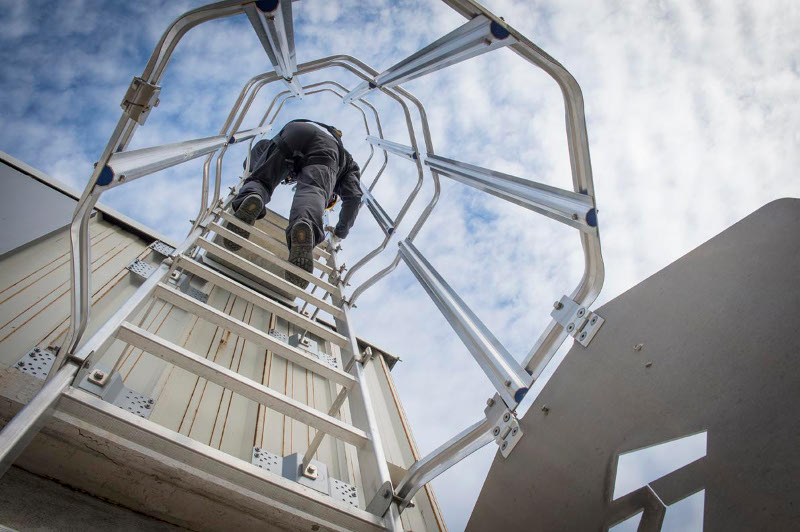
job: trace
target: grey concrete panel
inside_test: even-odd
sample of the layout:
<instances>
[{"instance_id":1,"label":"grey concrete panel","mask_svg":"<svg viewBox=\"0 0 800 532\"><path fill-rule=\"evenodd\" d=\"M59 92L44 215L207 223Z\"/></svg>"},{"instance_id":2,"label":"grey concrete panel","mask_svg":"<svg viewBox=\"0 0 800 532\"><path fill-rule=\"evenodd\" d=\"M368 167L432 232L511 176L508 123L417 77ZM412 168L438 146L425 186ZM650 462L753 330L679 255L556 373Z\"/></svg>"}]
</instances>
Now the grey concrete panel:
<instances>
[{"instance_id":1,"label":"grey concrete panel","mask_svg":"<svg viewBox=\"0 0 800 532\"><path fill-rule=\"evenodd\" d=\"M42 531L130 531L177 532L185 529L163 522L66 487L54 481L45 479L13 466L0 480L0 524L20 531L31 530Z\"/></svg>"},{"instance_id":2,"label":"grey concrete panel","mask_svg":"<svg viewBox=\"0 0 800 532\"><path fill-rule=\"evenodd\" d=\"M498 530L599 531L638 511L647 500L643 489L612 501L618 455L707 430L707 456L649 483L651 488L668 506L704 488L704 529L708 531L759 530L800 530L800 287L800 199L784 199L770 203L596 311L607 321L587 349L576 343L521 422L525 435L507 460L497 454L468 525L470 531Z\"/></svg>"},{"instance_id":3,"label":"grey concrete panel","mask_svg":"<svg viewBox=\"0 0 800 532\"><path fill-rule=\"evenodd\" d=\"M2 161L0 165L0 255L64 226L70 222L76 203L74 199L34 179Z\"/></svg>"}]
</instances>

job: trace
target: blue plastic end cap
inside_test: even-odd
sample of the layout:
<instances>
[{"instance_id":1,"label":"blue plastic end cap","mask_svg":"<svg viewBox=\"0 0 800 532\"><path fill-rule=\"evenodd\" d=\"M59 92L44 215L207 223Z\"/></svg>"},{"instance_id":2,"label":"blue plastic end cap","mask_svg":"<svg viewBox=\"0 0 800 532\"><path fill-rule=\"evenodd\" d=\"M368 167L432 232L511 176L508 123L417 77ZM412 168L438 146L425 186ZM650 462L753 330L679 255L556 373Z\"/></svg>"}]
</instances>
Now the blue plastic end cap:
<instances>
[{"instance_id":1,"label":"blue plastic end cap","mask_svg":"<svg viewBox=\"0 0 800 532\"><path fill-rule=\"evenodd\" d=\"M393 234L394 230L394 228L393 227L389 227L387 231L387 232L389 235Z\"/></svg>"},{"instance_id":2,"label":"blue plastic end cap","mask_svg":"<svg viewBox=\"0 0 800 532\"><path fill-rule=\"evenodd\" d=\"M369 89L373 89L377 88L378 85L372 81L369 81L368 83Z\"/></svg>"},{"instance_id":3,"label":"blue plastic end cap","mask_svg":"<svg viewBox=\"0 0 800 532\"><path fill-rule=\"evenodd\" d=\"M586 221L588 225L592 227L596 227L598 222L597 218L597 214L596 210L593 208L587 212L586 217Z\"/></svg>"},{"instance_id":4,"label":"blue plastic end cap","mask_svg":"<svg viewBox=\"0 0 800 532\"><path fill-rule=\"evenodd\" d=\"M528 392L530 388L521 388L515 392L514 398L517 403L521 402L522 400Z\"/></svg>"},{"instance_id":5,"label":"blue plastic end cap","mask_svg":"<svg viewBox=\"0 0 800 532\"><path fill-rule=\"evenodd\" d=\"M228 143L230 144L234 144L236 141L235 137L233 136L231 136Z\"/></svg>"},{"instance_id":6,"label":"blue plastic end cap","mask_svg":"<svg viewBox=\"0 0 800 532\"><path fill-rule=\"evenodd\" d=\"M417 152L413 152L412 155L412 159L417 160L418 158L418 154Z\"/></svg>"},{"instance_id":7,"label":"blue plastic end cap","mask_svg":"<svg viewBox=\"0 0 800 532\"><path fill-rule=\"evenodd\" d=\"M501 25L494 21L492 21L490 25L490 31L492 35L496 38L502 40L510 36L510 32L501 26Z\"/></svg>"},{"instance_id":8,"label":"blue plastic end cap","mask_svg":"<svg viewBox=\"0 0 800 532\"><path fill-rule=\"evenodd\" d=\"M97 180L96 184L102 186L108 185L112 182L114 174L113 170L109 166L105 166L102 170Z\"/></svg>"},{"instance_id":9,"label":"blue plastic end cap","mask_svg":"<svg viewBox=\"0 0 800 532\"><path fill-rule=\"evenodd\" d=\"M271 12L277 9L279 4L279 0L257 0L255 3L257 8L263 12Z\"/></svg>"}]
</instances>

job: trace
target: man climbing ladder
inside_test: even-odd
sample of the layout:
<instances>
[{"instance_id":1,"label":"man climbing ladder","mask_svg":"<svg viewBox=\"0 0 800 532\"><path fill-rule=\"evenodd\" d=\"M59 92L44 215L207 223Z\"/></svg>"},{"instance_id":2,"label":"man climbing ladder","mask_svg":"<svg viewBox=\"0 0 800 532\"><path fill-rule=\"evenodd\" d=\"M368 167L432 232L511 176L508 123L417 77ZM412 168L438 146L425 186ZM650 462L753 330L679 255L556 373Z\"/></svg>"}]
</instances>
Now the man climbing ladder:
<instances>
[{"instance_id":1,"label":"man climbing ladder","mask_svg":"<svg viewBox=\"0 0 800 532\"><path fill-rule=\"evenodd\" d=\"M361 202L360 171L349 152L343 147L340 130L321 123L301 119L289 122L273 139L259 141L253 148L250 155L252 171L232 203L235 217L251 225L266 214L265 206L270 200L274 189L281 183L297 183L286 233L287 244L290 252L289 261L309 272L313 272L313 247L324 240L323 212L335 204L339 196L343 200L338 222L333 231L336 238L344 240L355 221ZM309 282L287 271L285 275L287 280L302 288L308 287ZM229 223L228 229L246 238L250 233ZM239 245L226 239L224 245L234 251L240 249Z\"/></svg>"}]
</instances>

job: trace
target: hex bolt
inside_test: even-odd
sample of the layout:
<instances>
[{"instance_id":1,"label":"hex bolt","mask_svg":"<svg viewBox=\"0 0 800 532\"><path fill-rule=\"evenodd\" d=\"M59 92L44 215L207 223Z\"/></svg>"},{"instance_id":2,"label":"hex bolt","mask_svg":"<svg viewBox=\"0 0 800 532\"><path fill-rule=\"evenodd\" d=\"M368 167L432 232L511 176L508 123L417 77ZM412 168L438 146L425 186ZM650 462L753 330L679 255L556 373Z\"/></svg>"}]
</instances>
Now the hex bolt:
<instances>
[{"instance_id":1,"label":"hex bolt","mask_svg":"<svg viewBox=\"0 0 800 532\"><path fill-rule=\"evenodd\" d=\"M154 400L153 399L149 399L148 402L148 403L153 404L154 404Z\"/></svg>"},{"instance_id":2,"label":"hex bolt","mask_svg":"<svg viewBox=\"0 0 800 532\"><path fill-rule=\"evenodd\" d=\"M16 364L21 367L25 366L25 362L24 361L20 361Z\"/></svg>"},{"instance_id":3,"label":"hex bolt","mask_svg":"<svg viewBox=\"0 0 800 532\"><path fill-rule=\"evenodd\" d=\"M574 220L578 220L578 214L574 213L573 213L571 217L573 221Z\"/></svg>"},{"instance_id":4,"label":"hex bolt","mask_svg":"<svg viewBox=\"0 0 800 532\"><path fill-rule=\"evenodd\" d=\"M644 346L642 345L644 344L640 343L634 346L634 351L638 352L642 350Z\"/></svg>"},{"instance_id":5,"label":"hex bolt","mask_svg":"<svg viewBox=\"0 0 800 532\"><path fill-rule=\"evenodd\" d=\"M505 384L506 387L510 387L512 383L511 380L506 380L504 384Z\"/></svg>"},{"instance_id":6,"label":"hex bolt","mask_svg":"<svg viewBox=\"0 0 800 532\"><path fill-rule=\"evenodd\" d=\"M495 436L499 435L500 431L500 428L496 426L493 430L492 432L494 436Z\"/></svg>"},{"instance_id":7,"label":"hex bolt","mask_svg":"<svg viewBox=\"0 0 800 532\"><path fill-rule=\"evenodd\" d=\"M554 309L559 310L563 308L563 304L559 301L555 301L553 305Z\"/></svg>"},{"instance_id":8,"label":"hex bolt","mask_svg":"<svg viewBox=\"0 0 800 532\"><path fill-rule=\"evenodd\" d=\"M261 452L260 451L260 448L258 447L254 447L254 451L257 453Z\"/></svg>"},{"instance_id":9,"label":"hex bolt","mask_svg":"<svg viewBox=\"0 0 800 532\"><path fill-rule=\"evenodd\" d=\"M36 357L36 353L31 353L30 352L29 357L34 358ZM34 350L37 351L38 353L38 350Z\"/></svg>"},{"instance_id":10,"label":"hex bolt","mask_svg":"<svg viewBox=\"0 0 800 532\"><path fill-rule=\"evenodd\" d=\"M646 368L650 368L653 364L653 362L647 362L645 365Z\"/></svg>"},{"instance_id":11,"label":"hex bolt","mask_svg":"<svg viewBox=\"0 0 800 532\"><path fill-rule=\"evenodd\" d=\"M488 407L492 407L495 403L495 402L494 398L491 398L487 399L486 403Z\"/></svg>"},{"instance_id":12,"label":"hex bolt","mask_svg":"<svg viewBox=\"0 0 800 532\"><path fill-rule=\"evenodd\" d=\"M92 377L96 380L100 380L104 379L105 375L105 373L104 372L99 370L95 370L92 375Z\"/></svg>"},{"instance_id":13,"label":"hex bolt","mask_svg":"<svg viewBox=\"0 0 800 532\"><path fill-rule=\"evenodd\" d=\"M147 409L150 409L151 407L151 405L150 404L146 404L143 406Z\"/></svg>"}]
</instances>

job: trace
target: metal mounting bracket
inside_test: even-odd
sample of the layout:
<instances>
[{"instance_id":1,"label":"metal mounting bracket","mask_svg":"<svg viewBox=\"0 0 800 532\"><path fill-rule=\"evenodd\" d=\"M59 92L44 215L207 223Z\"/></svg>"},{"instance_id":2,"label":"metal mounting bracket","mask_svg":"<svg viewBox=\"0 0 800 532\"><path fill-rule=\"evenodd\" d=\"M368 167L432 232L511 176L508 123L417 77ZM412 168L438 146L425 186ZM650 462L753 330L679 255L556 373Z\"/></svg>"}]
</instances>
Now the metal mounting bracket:
<instances>
[{"instance_id":1,"label":"metal mounting bracket","mask_svg":"<svg viewBox=\"0 0 800 532\"><path fill-rule=\"evenodd\" d=\"M47 377L57 356L58 347L48 346L50 347L34 347L29 351L15 364L15 368L25 373L32 375L37 378L43 380Z\"/></svg>"},{"instance_id":2,"label":"metal mounting bracket","mask_svg":"<svg viewBox=\"0 0 800 532\"><path fill-rule=\"evenodd\" d=\"M175 250L175 248L159 240L157 240L147 246L155 252L165 257L169 257Z\"/></svg>"},{"instance_id":3,"label":"metal mounting bracket","mask_svg":"<svg viewBox=\"0 0 800 532\"><path fill-rule=\"evenodd\" d=\"M142 126L145 123L150 111L160 103L159 97L161 87L157 85L149 83L140 77L134 77L120 105L123 110L132 119Z\"/></svg>"},{"instance_id":4,"label":"metal mounting bracket","mask_svg":"<svg viewBox=\"0 0 800 532\"><path fill-rule=\"evenodd\" d=\"M145 280L156 271L157 268L137 258L125 268L130 271L131 273Z\"/></svg>"},{"instance_id":5,"label":"metal mounting bracket","mask_svg":"<svg viewBox=\"0 0 800 532\"><path fill-rule=\"evenodd\" d=\"M386 481L377 491L370 502L368 504L366 510L371 513L380 517L384 516L393 502L394 492L392 485L390 481Z\"/></svg>"},{"instance_id":6,"label":"metal mounting bracket","mask_svg":"<svg viewBox=\"0 0 800 532\"><path fill-rule=\"evenodd\" d=\"M584 347L588 346L595 335L604 322L603 318L585 308L566 296L562 296L560 300L554 303L554 309L550 314L560 325Z\"/></svg>"},{"instance_id":7,"label":"metal mounting bracket","mask_svg":"<svg viewBox=\"0 0 800 532\"><path fill-rule=\"evenodd\" d=\"M98 396L105 401L137 415L148 420L152 412L155 401L152 399L124 386L120 373L113 373L105 367L99 365L89 371L87 376L83 378L78 387Z\"/></svg>"},{"instance_id":8,"label":"metal mounting bracket","mask_svg":"<svg viewBox=\"0 0 800 532\"><path fill-rule=\"evenodd\" d=\"M495 438L496 442L500 448L501 453L504 458L508 457L511 452L524 434L519 424L515 413L509 409L497 393L495 396L487 401L487 407L484 412L488 420L493 420L492 434Z\"/></svg>"}]
</instances>

